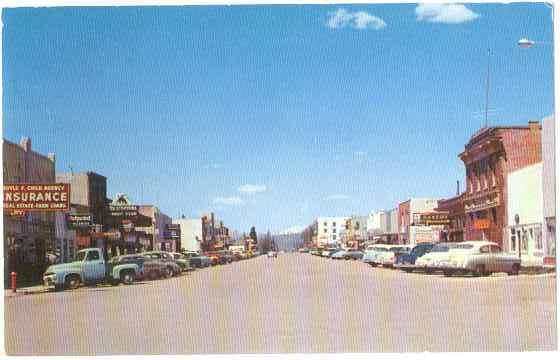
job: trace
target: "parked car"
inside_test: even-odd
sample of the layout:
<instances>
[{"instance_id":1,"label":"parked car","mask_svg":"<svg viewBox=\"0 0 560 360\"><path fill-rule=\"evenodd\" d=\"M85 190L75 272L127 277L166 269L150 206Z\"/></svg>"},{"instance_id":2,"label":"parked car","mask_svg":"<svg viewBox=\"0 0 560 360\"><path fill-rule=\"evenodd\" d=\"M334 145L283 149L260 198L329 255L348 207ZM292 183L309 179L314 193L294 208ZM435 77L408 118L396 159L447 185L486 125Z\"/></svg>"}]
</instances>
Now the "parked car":
<instances>
[{"instance_id":1,"label":"parked car","mask_svg":"<svg viewBox=\"0 0 560 360\"><path fill-rule=\"evenodd\" d=\"M190 265L195 268L201 268L208 267L212 265L212 260L208 257L204 255L201 255L195 252L186 252L182 253L185 257L189 259Z\"/></svg>"},{"instance_id":2,"label":"parked car","mask_svg":"<svg viewBox=\"0 0 560 360\"><path fill-rule=\"evenodd\" d=\"M272 258L276 258L277 256L277 252L273 251L269 251L267 254L267 257Z\"/></svg>"},{"instance_id":3,"label":"parked car","mask_svg":"<svg viewBox=\"0 0 560 360\"><path fill-rule=\"evenodd\" d=\"M172 255L176 263L180 266L182 271L189 271L194 270L190 263L190 259L183 254L174 252L169 253Z\"/></svg>"},{"instance_id":4,"label":"parked car","mask_svg":"<svg viewBox=\"0 0 560 360\"><path fill-rule=\"evenodd\" d=\"M377 266L377 265L381 263L377 260L377 258L381 253L389 251L390 248L395 246L396 245L388 244L378 244L374 245L371 245L367 247L364 255L362 259L364 262L369 264L373 267Z\"/></svg>"},{"instance_id":5,"label":"parked car","mask_svg":"<svg viewBox=\"0 0 560 360\"><path fill-rule=\"evenodd\" d=\"M323 257L329 257L334 253L339 251L343 249L335 247L329 247L331 248L326 248L322 250L320 256Z\"/></svg>"},{"instance_id":6,"label":"parked car","mask_svg":"<svg viewBox=\"0 0 560 360\"><path fill-rule=\"evenodd\" d=\"M149 251L142 254L154 260L159 260L163 264L164 264L166 269L163 277L170 277L179 275L182 271L180 266L176 263L174 257L170 253L163 251Z\"/></svg>"},{"instance_id":7,"label":"parked car","mask_svg":"<svg viewBox=\"0 0 560 360\"><path fill-rule=\"evenodd\" d=\"M298 252L303 253L308 253L310 250L307 248L300 248L299 247Z\"/></svg>"},{"instance_id":8,"label":"parked car","mask_svg":"<svg viewBox=\"0 0 560 360\"><path fill-rule=\"evenodd\" d=\"M396 245L398 246L393 246L388 249L388 251L384 251L379 254L376 259L376 262L380 264L385 267L393 267L395 260L399 255L407 254L411 251L412 245Z\"/></svg>"},{"instance_id":9,"label":"parked car","mask_svg":"<svg viewBox=\"0 0 560 360\"><path fill-rule=\"evenodd\" d=\"M206 253L206 257L207 255L212 261L212 265L216 265L220 264L221 265L229 263L233 261L233 257L225 251L211 251Z\"/></svg>"},{"instance_id":10,"label":"parked car","mask_svg":"<svg viewBox=\"0 0 560 360\"><path fill-rule=\"evenodd\" d=\"M44 285L48 288L54 288L55 290L70 289L75 289L82 284L94 284L103 282L116 283L121 282L129 284L142 274L141 266L133 262L122 262L117 261L110 263L101 248L88 248L80 251L76 254L75 261L67 263L52 265L47 268L43 276Z\"/></svg>"},{"instance_id":11,"label":"parked car","mask_svg":"<svg viewBox=\"0 0 560 360\"><path fill-rule=\"evenodd\" d=\"M427 253L421 256L416 259L414 269L420 271L428 273L432 273L438 269L437 264L441 261L448 257L450 249L456 248L460 243L438 243Z\"/></svg>"},{"instance_id":12,"label":"parked car","mask_svg":"<svg viewBox=\"0 0 560 360\"><path fill-rule=\"evenodd\" d=\"M433 243L422 243L417 245L407 254L402 254L397 257L394 264L394 267L403 270L407 272L411 272L414 270L416 261L418 258L430 252L434 245Z\"/></svg>"},{"instance_id":13,"label":"parked car","mask_svg":"<svg viewBox=\"0 0 560 360\"><path fill-rule=\"evenodd\" d=\"M331 256L331 258L336 259L340 259L351 260L349 259L357 260L362 259L363 255L364 255L363 252L357 249L348 249L346 250L342 250L335 253Z\"/></svg>"},{"instance_id":14,"label":"parked car","mask_svg":"<svg viewBox=\"0 0 560 360\"><path fill-rule=\"evenodd\" d=\"M521 261L517 255L504 252L496 243L487 241L467 241L460 244L457 248L450 251L449 257L441 261L438 266L443 272L445 276L451 276L454 274L472 274L476 276L488 276L496 272L504 272L510 275L518 275L521 267Z\"/></svg>"}]
</instances>

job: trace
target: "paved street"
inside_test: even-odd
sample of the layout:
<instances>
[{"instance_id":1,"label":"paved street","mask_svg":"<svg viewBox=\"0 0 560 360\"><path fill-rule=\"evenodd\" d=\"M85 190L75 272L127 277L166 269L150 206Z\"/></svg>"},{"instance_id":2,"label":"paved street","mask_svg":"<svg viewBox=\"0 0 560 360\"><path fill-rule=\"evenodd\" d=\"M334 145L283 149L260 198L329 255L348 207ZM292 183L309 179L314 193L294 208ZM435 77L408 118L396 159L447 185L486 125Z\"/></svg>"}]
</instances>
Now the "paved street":
<instances>
[{"instance_id":1,"label":"paved street","mask_svg":"<svg viewBox=\"0 0 560 360\"><path fill-rule=\"evenodd\" d=\"M227 265L199 270L180 277L129 286L86 288L71 292L5 297L6 325L5 338L7 354L44 355L80 354L231 353L328 352L474 351L501 351L552 350L556 348L555 277L521 275L517 277L498 276L487 278L445 278L440 275L409 274L387 269L374 269L360 262L330 260L305 254L284 254L275 259L260 257Z\"/></svg>"}]
</instances>

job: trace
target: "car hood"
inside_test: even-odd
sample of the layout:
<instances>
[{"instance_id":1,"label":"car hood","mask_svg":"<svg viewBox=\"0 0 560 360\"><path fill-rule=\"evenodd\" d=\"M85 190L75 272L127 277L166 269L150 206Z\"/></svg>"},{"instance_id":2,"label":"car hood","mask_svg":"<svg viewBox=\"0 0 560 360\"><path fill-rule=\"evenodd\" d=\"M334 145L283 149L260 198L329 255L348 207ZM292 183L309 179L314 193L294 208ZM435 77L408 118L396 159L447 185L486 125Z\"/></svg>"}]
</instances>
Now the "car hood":
<instances>
[{"instance_id":1,"label":"car hood","mask_svg":"<svg viewBox=\"0 0 560 360\"><path fill-rule=\"evenodd\" d=\"M45 273L49 273L51 272L55 273L58 272L62 272L74 270L80 270L81 268L81 262L79 261L75 261L75 262L60 264L52 265L47 268L45 272Z\"/></svg>"}]
</instances>

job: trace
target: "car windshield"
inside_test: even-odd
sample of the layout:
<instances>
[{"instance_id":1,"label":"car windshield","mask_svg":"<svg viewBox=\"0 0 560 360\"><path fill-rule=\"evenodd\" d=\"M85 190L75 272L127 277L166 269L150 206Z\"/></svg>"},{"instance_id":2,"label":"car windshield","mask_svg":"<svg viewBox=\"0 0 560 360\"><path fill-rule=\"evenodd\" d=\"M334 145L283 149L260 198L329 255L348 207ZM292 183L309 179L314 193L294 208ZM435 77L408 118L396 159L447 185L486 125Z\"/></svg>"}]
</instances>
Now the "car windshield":
<instances>
[{"instance_id":1,"label":"car windshield","mask_svg":"<svg viewBox=\"0 0 560 360\"><path fill-rule=\"evenodd\" d=\"M81 251L76 254L76 261L83 261L87 253L87 251Z\"/></svg>"}]
</instances>

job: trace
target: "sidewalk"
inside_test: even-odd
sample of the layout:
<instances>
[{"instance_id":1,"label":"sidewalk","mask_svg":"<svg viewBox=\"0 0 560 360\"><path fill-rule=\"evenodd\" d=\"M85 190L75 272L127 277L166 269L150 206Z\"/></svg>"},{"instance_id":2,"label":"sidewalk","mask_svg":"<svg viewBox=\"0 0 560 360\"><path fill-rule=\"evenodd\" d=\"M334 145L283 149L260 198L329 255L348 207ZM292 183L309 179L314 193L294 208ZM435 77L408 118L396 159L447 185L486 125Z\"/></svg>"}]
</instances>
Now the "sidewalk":
<instances>
[{"instance_id":1,"label":"sidewalk","mask_svg":"<svg viewBox=\"0 0 560 360\"><path fill-rule=\"evenodd\" d=\"M36 294L41 293L48 292L48 289L42 285L36 285L36 286L17 288L17 292L14 292L10 289L5 289L4 292L4 296L7 297L12 297L24 295Z\"/></svg>"}]
</instances>

